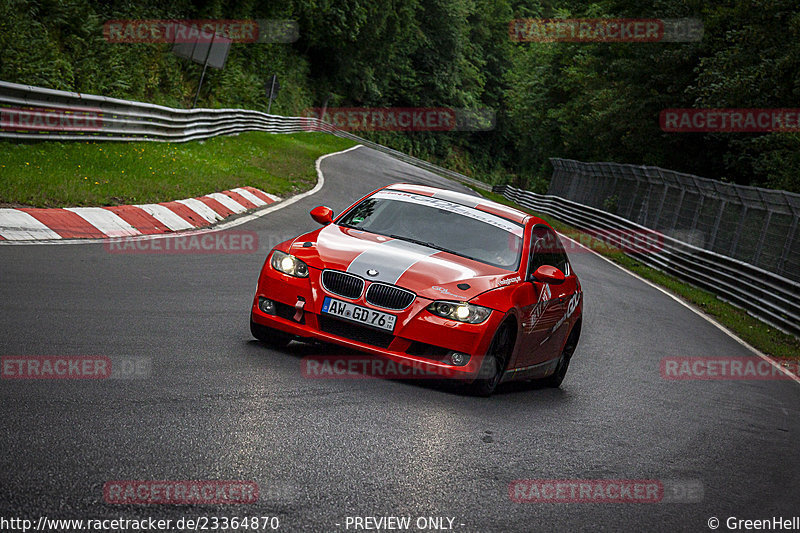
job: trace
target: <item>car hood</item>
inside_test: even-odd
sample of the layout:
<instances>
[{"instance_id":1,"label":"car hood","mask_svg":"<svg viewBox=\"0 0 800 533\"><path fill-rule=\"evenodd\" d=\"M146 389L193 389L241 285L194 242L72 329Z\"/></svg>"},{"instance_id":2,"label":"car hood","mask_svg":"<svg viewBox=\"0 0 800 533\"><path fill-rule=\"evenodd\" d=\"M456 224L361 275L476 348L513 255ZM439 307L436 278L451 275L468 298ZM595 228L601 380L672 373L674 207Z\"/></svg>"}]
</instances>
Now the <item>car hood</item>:
<instances>
[{"instance_id":1,"label":"car hood","mask_svg":"<svg viewBox=\"0 0 800 533\"><path fill-rule=\"evenodd\" d=\"M320 230L300 236L292 242L290 252L314 268L346 271L370 281L377 281L397 285L408 289L425 298L440 299L468 300L490 289L508 285L519 280L518 274L473 260L410 242L330 224Z\"/></svg>"}]
</instances>

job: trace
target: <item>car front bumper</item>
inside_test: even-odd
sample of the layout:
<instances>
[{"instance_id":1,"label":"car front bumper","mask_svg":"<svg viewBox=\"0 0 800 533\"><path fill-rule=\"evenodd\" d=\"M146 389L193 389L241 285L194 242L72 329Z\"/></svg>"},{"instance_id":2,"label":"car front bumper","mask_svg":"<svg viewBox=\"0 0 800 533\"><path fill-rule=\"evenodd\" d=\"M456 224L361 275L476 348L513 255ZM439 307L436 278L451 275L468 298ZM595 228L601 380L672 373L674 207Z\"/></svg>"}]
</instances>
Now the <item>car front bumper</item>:
<instances>
[{"instance_id":1,"label":"car front bumper","mask_svg":"<svg viewBox=\"0 0 800 533\"><path fill-rule=\"evenodd\" d=\"M321 270L310 268L308 278L297 278L275 271L267 261L262 269L252 307L252 320L256 323L300 337L330 342L356 350L382 356L414 369L414 375L429 374L469 381L476 378L494 332L503 318L502 314L494 310L487 320L479 324L463 323L439 317L425 310L432 301L418 296L406 310L396 311L371 305L362 298L355 300L327 292L321 285ZM321 307L326 296L378 311L391 313L397 317L394 331L390 332L353 323L321 313ZM468 355L468 363L459 366L448 363L451 350ZM259 297L275 301L275 312L268 314L259 308Z\"/></svg>"}]
</instances>

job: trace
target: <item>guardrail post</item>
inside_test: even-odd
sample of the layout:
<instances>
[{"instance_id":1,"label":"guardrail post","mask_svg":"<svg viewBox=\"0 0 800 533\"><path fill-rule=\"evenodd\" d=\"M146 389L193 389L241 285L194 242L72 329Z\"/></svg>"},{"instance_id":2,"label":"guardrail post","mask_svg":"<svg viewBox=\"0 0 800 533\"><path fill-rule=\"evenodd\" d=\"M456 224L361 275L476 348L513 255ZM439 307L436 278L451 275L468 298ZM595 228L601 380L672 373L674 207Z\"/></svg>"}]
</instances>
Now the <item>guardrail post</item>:
<instances>
[{"instance_id":1,"label":"guardrail post","mask_svg":"<svg viewBox=\"0 0 800 533\"><path fill-rule=\"evenodd\" d=\"M792 225L787 237L782 253L781 257L778 264L777 270L779 274L785 274L785 264L788 258L788 255L797 229L798 223L798 217L795 213L793 220Z\"/></svg>"},{"instance_id":2,"label":"guardrail post","mask_svg":"<svg viewBox=\"0 0 800 533\"><path fill-rule=\"evenodd\" d=\"M699 197L699 204L696 208L693 217L690 232L695 232L699 221L699 217L703 209L706 196L698 184L697 177L693 175L691 175L694 187L693 193ZM705 236L703 240L705 243Z\"/></svg>"},{"instance_id":3,"label":"guardrail post","mask_svg":"<svg viewBox=\"0 0 800 533\"><path fill-rule=\"evenodd\" d=\"M720 199L720 207L717 214L708 247L707 249L713 251L715 245L722 216L727 205L727 200Z\"/></svg>"},{"instance_id":4,"label":"guardrail post","mask_svg":"<svg viewBox=\"0 0 800 533\"><path fill-rule=\"evenodd\" d=\"M599 205L597 200L599 185L599 181L593 169L590 173L582 172L583 175L588 175L591 180L591 187L588 192L584 189L585 196L580 201L589 205L597 206L602 205L602 201Z\"/></svg>"},{"instance_id":5,"label":"guardrail post","mask_svg":"<svg viewBox=\"0 0 800 533\"><path fill-rule=\"evenodd\" d=\"M747 201L740 191L739 186L735 185L732 185L728 188L732 188L738 197L742 208L742 210L739 221L736 227L729 254L731 258L737 256L735 255L743 226L747 216L748 208Z\"/></svg>"},{"instance_id":6,"label":"guardrail post","mask_svg":"<svg viewBox=\"0 0 800 533\"><path fill-rule=\"evenodd\" d=\"M766 234L771 220L772 214L772 210L767 209L767 218L762 228L757 246L753 256L752 263L757 266L761 255L764 242L766 238Z\"/></svg>"},{"instance_id":7,"label":"guardrail post","mask_svg":"<svg viewBox=\"0 0 800 533\"><path fill-rule=\"evenodd\" d=\"M668 193L669 187L666 183L662 183L664 190L656 214L653 224L656 227L659 223L661 214ZM660 229L657 226L656 229Z\"/></svg>"},{"instance_id":8,"label":"guardrail post","mask_svg":"<svg viewBox=\"0 0 800 533\"><path fill-rule=\"evenodd\" d=\"M675 230L676 228L679 213L681 209L686 190L682 188L681 190L677 206L675 207L673 216L672 221L670 225L670 229Z\"/></svg>"},{"instance_id":9,"label":"guardrail post","mask_svg":"<svg viewBox=\"0 0 800 533\"><path fill-rule=\"evenodd\" d=\"M569 173L568 173L562 160L558 159L553 161L554 167L554 175L550 185L548 193L551 194L560 194L569 197L573 188Z\"/></svg>"},{"instance_id":10,"label":"guardrail post","mask_svg":"<svg viewBox=\"0 0 800 533\"><path fill-rule=\"evenodd\" d=\"M731 246L729 254L732 257L736 257L735 255L738 243L743 226L747 215L748 207L743 204L742 207L742 212L733 237Z\"/></svg>"},{"instance_id":11,"label":"guardrail post","mask_svg":"<svg viewBox=\"0 0 800 533\"><path fill-rule=\"evenodd\" d=\"M575 168L570 164L565 164L563 171L564 175L569 177L569 187L568 192L566 197L575 200L577 197L579 189L580 189L581 181L579 178L579 174Z\"/></svg>"},{"instance_id":12,"label":"guardrail post","mask_svg":"<svg viewBox=\"0 0 800 533\"><path fill-rule=\"evenodd\" d=\"M633 212L633 208L636 203L638 199L638 195L641 183L642 180L637 176L635 180L636 183L635 188L628 206L625 218L632 219L631 217Z\"/></svg>"},{"instance_id":13,"label":"guardrail post","mask_svg":"<svg viewBox=\"0 0 800 533\"><path fill-rule=\"evenodd\" d=\"M699 219L700 214L704 206L705 195L701 194L699 195L700 199L699 204L695 211L693 218L691 227L690 231L694 232L696 230Z\"/></svg>"},{"instance_id":14,"label":"guardrail post","mask_svg":"<svg viewBox=\"0 0 800 533\"><path fill-rule=\"evenodd\" d=\"M609 170L612 176L613 176L613 180L611 190L612 188L612 194L616 195L618 179L618 175L615 168L615 165L610 165Z\"/></svg>"}]
</instances>

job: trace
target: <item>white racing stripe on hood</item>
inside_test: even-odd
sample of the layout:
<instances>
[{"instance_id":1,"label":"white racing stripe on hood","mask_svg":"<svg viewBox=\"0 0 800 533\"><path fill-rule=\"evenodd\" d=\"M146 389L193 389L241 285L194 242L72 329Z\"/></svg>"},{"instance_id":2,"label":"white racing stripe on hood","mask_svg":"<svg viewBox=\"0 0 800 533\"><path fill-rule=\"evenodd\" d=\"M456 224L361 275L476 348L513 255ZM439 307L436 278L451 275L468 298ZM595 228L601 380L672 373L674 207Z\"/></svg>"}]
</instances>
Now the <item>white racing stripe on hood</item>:
<instances>
[{"instance_id":1,"label":"white racing stripe on hood","mask_svg":"<svg viewBox=\"0 0 800 533\"><path fill-rule=\"evenodd\" d=\"M391 284L395 284L404 273L416 263L439 252L437 250L398 239L394 239L383 243L372 246L356 257L347 268L347 272L357 275L371 281L379 281ZM366 272L371 269L378 271L378 276L369 276Z\"/></svg>"}]
</instances>

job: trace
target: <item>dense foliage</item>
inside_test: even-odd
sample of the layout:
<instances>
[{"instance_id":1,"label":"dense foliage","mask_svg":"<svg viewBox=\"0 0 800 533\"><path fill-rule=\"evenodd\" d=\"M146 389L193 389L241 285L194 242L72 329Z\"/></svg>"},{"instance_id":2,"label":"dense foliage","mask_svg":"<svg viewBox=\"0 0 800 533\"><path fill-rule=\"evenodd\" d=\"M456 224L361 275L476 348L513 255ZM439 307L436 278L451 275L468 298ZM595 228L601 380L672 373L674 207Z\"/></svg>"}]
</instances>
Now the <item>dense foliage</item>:
<instances>
[{"instance_id":1,"label":"dense foliage","mask_svg":"<svg viewBox=\"0 0 800 533\"><path fill-rule=\"evenodd\" d=\"M595 3L501 0L239 0L173 1L6 0L0 3L0 76L1 80L189 107L202 67L174 56L166 44L109 44L102 35L103 22L116 19L211 18L293 19L299 22L300 39L291 44L234 44L225 70L208 72L198 105L266 109L265 85L272 73L277 73L283 88L272 112L295 115L312 106L446 106L456 108L491 108L497 111L497 127L491 132L371 133L370 137L417 155L431 157L451 167L493 181L511 180L530 187L542 188L550 171L548 157L650 164L736 182L800 191L800 135L796 133L666 133L659 128L658 113L668 107L797 107L800 98L800 12L796 0L737 0L706 2L698 0L603 0ZM509 40L508 21L522 17L699 17L706 30L700 43L519 43Z\"/></svg>"}]
</instances>

